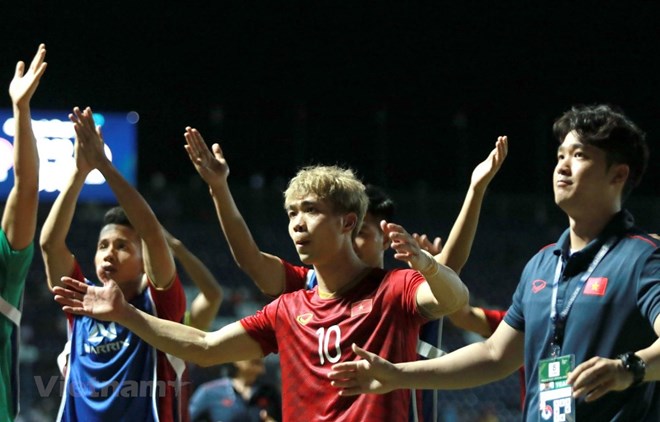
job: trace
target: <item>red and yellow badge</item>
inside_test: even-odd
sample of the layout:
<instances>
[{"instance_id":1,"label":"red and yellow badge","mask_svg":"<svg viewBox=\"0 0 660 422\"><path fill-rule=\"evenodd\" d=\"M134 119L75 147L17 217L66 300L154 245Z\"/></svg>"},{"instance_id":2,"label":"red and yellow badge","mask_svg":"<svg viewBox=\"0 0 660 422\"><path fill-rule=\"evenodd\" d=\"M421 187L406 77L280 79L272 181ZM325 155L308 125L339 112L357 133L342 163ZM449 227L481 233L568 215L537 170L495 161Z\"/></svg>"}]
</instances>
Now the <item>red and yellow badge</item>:
<instances>
[{"instance_id":1,"label":"red and yellow badge","mask_svg":"<svg viewBox=\"0 0 660 422\"><path fill-rule=\"evenodd\" d=\"M583 293L586 295L591 295L602 296L605 294L608 281L607 277L590 277L587 281Z\"/></svg>"},{"instance_id":2,"label":"red and yellow badge","mask_svg":"<svg viewBox=\"0 0 660 422\"><path fill-rule=\"evenodd\" d=\"M363 314L369 313L372 309L373 303L373 299L366 299L354 303L351 307L351 317Z\"/></svg>"}]
</instances>

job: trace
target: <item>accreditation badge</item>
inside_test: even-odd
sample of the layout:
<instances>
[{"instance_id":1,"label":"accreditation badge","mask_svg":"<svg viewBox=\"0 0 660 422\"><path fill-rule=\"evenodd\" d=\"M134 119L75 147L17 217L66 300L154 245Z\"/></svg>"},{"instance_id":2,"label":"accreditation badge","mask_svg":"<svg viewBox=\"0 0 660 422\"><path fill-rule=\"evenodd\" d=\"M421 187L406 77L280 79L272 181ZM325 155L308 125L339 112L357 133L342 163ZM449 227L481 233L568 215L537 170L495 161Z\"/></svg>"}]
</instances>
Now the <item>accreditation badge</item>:
<instances>
[{"instance_id":1,"label":"accreditation badge","mask_svg":"<svg viewBox=\"0 0 660 422\"><path fill-rule=\"evenodd\" d=\"M572 396L573 391L572 387L566 382L569 372L574 369L575 361L574 355L565 355L541 360L539 364L539 399L541 420L554 422L575 421L575 402Z\"/></svg>"}]
</instances>

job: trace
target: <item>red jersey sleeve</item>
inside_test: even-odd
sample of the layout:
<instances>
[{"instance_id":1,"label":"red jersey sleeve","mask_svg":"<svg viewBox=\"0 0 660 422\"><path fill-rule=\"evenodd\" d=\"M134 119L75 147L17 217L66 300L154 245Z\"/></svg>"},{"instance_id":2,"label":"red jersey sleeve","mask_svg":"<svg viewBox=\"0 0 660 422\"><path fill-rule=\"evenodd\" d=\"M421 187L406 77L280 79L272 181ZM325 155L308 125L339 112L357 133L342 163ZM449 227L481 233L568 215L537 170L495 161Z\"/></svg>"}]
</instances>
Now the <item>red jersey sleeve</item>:
<instances>
[{"instance_id":1,"label":"red jersey sleeve","mask_svg":"<svg viewBox=\"0 0 660 422\"><path fill-rule=\"evenodd\" d=\"M280 298L276 299L254 314L241 319L240 323L247 332L249 336L260 344L264 356L269 354L278 352L278 347L274 325L275 317L274 313L281 299L281 295Z\"/></svg>"},{"instance_id":2,"label":"red jersey sleeve","mask_svg":"<svg viewBox=\"0 0 660 422\"><path fill-rule=\"evenodd\" d=\"M148 280L148 285L152 297L156 307L156 313L159 318L165 319L177 322L183 322L186 306L186 297L177 272L174 279L169 288L163 290L156 289L150 280Z\"/></svg>"},{"instance_id":3,"label":"red jersey sleeve","mask_svg":"<svg viewBox=\"0 0 660 422\"><path fill-rule=\"evenodd\" d=\"M285 274L285 288L283 293L287 293L292 292L306 288L307 277L310 270L310 268L302 266L297 266L290 263L282 259L280 260L284 266Z\"/></svg>"},{"instance_id":4,"label":"red jersey sleeve","mask_svg":"<svg viewBox=\"0 0 660 422\"><path fill-rule=\"evenodd\" d=\"M85 281L85 278L81 268L77 260L75 259L74 258L73 268L71 272L70 277L76 280L83 282Z\"/></svg>"},{"instance_id":5,"label":"red jersey sleeve","mask_svg":"<svg viewBox=\"0 0 660 422\"><path fill-rule=\"evenodd\" d=\"M506 310L497 310L487 309L481 308L485 314L488 323L492 332L494 332L503 319L506 313Z\"/></svg>"},{"instance_id":6,"label":"red jersey sleeve","mask_svg":"<svg viewBox=\"0 0 660 422\"><path fill-rule=\"evenodd\" d=\"M69 276L74 279L82 282L86 281L83 273L78 261L74 257L73 267L70 275ZM69 329L69 332L72 327L73 323L73 315L67 312L65 312Z\"/></svg>"}]
</instances>

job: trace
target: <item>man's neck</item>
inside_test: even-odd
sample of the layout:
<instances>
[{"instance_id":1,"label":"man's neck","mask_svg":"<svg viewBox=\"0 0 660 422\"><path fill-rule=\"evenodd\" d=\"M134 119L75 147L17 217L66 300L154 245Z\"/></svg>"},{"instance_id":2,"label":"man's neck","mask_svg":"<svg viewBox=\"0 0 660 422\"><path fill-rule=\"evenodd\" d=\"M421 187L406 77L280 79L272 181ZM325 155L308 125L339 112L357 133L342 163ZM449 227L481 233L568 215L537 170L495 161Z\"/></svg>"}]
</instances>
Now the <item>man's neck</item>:
<instances>
[{"instance_id":1,"label":"man's neck","mask_svg":"<svg viewBox=\"0 0 660 422\"><path fill-rule=\"evenodd\" d=\"M578 251L582 249L599 235L615 214L619 212L621 208L598 212L596 211L588 212L578 216L569 216L570 230L570 247L571 251Z\"/></svg>"},{"instance_id":2,"label":"man's neck","mask_svg":"<svg viewBox=\"0 0 660 422\"><path fill-rule=\"evenodd\" d=\"M365 264L355 255L353 254L341 260L336 260L330 263L321 265L314 265L318 282L319 294L329 297L335 296L349 290L361 280L370 268Z\"/></svg>"}]
</instances>

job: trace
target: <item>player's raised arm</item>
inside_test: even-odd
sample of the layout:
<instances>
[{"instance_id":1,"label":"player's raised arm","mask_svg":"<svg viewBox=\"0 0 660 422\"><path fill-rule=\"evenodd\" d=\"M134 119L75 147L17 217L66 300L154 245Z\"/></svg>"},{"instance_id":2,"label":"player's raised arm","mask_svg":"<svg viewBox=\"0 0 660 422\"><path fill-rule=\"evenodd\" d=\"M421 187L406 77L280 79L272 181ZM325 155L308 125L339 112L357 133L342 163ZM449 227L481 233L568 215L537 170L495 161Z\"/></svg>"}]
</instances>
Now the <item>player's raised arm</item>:
<instances>
[{"instance_id":1,"label":"player's raised arm","mask_svg":"<svg viewBox=\"0 0 660 422\"><path fill-rule=\"evenodd\" d=\"M70 116L80 143L80 149L86 160L101 172L143 243L143 252L145 270L149 278L157 288L168 288L175 278L175 267L174 260L159 222L150 207L142 196L119 172L105 154L104 148L105 144L100 129L95 124L92 111L88 106L84 111L76 107Z\"/></svg>"},{"instance_id":2,"label":"player's raised arm","mask_svg":"<svg viewBox=\"0 0 660 422\"><path fill-rule=\"evenodd\" d=\"M13 154L14 184L9 194L2 218L2 228L13 250L23 250L33 242L36 228L39 182L39 160L35 136L32 131L30 102L48 65L44 61L46 53L45 45L41 43L30 65L26 70L24 61L17 62L14 76L9 87L9 92L12 102L15 125L15 130Z\"/></svg>"},{"instance_id":3,"label":"player's raised arm","mask_svg":"<svg viewBox=\"0 0 660 422\"><path fill-rule=\"evenodd\" d=\"M167 241L174 255L199 291L191 303L189 314L189 325L202 330L207 330L211 325L216 316L223 299L223 291L220 285L207 266L194 254L189 250L183 242L164 229Z\"/></svg>"},{"instance_id":4,"label":"player's raised arm","mask_svg":"<svg viewBox=\"0 0 660 422\"><path fill-rule=\"evenodd\" d=\"M212 144L212 152L197 129L187 127L184 135L186 140L185 148L192 163L199 174L208 185L222 230L237 265L254 281L261 291L270 296L276 296L283 292L285 287L285 278L284 267L279 257L261 251L255 241L248 227L235 202L228 185L229 167L222 149L218 143Z\"/></svg>"}]
</instances>

